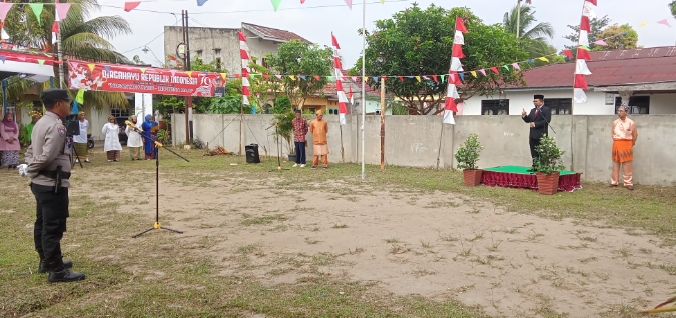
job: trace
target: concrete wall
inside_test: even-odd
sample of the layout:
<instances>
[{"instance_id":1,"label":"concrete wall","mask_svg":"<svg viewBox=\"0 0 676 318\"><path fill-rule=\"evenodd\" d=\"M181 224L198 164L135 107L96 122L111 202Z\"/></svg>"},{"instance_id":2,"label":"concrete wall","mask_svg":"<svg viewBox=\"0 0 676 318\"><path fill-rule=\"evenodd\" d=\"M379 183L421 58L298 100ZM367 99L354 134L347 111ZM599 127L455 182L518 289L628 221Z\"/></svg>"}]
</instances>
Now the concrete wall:
<instances>
[{"instance_id":1,"label":"concrete wall","mask_svg":"<svg viewBox=\"0 0 676 318\"><path fill-rule=\"evenodd\" d=\"M453 169L456 165L454 154L470 133L476 133L485 148L481 154L480 167L490 167L502 165L529 165L531 161L528 143L528 126L517 116L456 116L456 125L441 125L442 116L386 116L386 164L417 167L436 167L438 156L440 167ZM555 137L560 148L565 151L564 162L567 168L582 173L582 180L608 182L612 166L610 129L615 116L560 115L553 117L550 135ZM674 135L676 115L632 115L637 124L639 136L635 149L635 179L637 183L670 185L676 182L676 171L671 163L676 155L676 138L665 138ZM194 115L194 135L206 142L213 148L219 144L229 151L239 152L240 121L237 115L201 115ZM273 115L244 115L242 123L242 144L259 143L261 156L265 154L264 147L270 155L276 155L273 128L265 130L272 123ZM342 127L346 162L361 162L361 134L359 130L361 116L348 115L346 125ZM369 164L380 164L380 116L366 116L365 135L365 161ZM330 151L329 162L341 162L340 124L338 116L324 116L329 124L328 142ZM173 115L173 138L175 145L185 140L184 115ZM286 157L288 150L285 145L281 156ZM312 155L312 148L308 147L308 162ZM440 142L443 127L443 136Z\"/></svg>"},{"instance_id":2,"label":"concrete wall","mask_svg":"<svg viewBox=\"0 0 676 318\"><path fill-rule=\"evenodd\" d=\"M481 108L482 100L486 100L509 99L509 115L515 115L520 116L523 108L528 112L533 106L533 94L543 94L546 98L572 98L572 89L563 89L561 90L530 90L508 91L501 95L485 96L476 96L466 101L463 111L463 115L482 115ZM615 114L614 98L621 95L618 94L593 91L585 91L588 98L588 103L584 104L573 104L573 113L576 115L611 115ZM634 96L650 96L650 114L676 114L676 93L672 94L667 94L641 93L637 92ZM606 102L606 97L610 97L613 102L607 106Z\"/></svg>"}]
</instances>

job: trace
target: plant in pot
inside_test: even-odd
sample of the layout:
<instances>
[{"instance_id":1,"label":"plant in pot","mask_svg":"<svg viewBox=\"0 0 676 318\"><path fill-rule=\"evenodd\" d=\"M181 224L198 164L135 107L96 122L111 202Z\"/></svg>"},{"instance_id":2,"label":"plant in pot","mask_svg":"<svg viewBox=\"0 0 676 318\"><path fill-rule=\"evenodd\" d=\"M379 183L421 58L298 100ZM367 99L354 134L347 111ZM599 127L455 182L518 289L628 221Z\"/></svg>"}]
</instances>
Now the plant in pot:
<instances>
[{"instance_id":1,"label":"plant in pot","mask_svg":"<svg viewBox=\"0 0 676 318\"><path fill-rule=\"evenodd\" d=\"M455 158L457 162L457 169L463 169L464 181L466 186L476 186L480 184L483 171L484 170L478 169L477 163L479 160L479 155L483 147L479 142L477 134L470 134L465 142L455 154Z\"/></svg>"},{"instance_id":2,"label":"plant in pot","mask_svg":"<svg viewBox=\"0 0 676 318\"><path fill-rule=\"evenodd\" d=\"M545 136L541 138L540 143L536 148L538 156L535 160L535 168L539 193L552 195L558 192L559 179L560 175L560 170L564 169L562 157L565 151L559 149L553 137Z\"/></svg>"}]
</instances>

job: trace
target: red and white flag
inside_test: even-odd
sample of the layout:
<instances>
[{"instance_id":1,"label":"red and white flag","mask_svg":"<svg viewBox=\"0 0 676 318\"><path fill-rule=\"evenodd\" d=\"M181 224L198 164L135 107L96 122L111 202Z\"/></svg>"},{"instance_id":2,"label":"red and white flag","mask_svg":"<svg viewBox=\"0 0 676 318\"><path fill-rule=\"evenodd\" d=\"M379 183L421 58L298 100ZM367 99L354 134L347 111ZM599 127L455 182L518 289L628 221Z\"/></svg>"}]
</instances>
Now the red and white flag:
<instances>
[{"instance_id":1,"label":"red and white flag","mask_svg":"<svg viewBox=\"0 0 676 318\"><path fill-rule=\"evenodd\" d=\"M458 112L458 108L454 100L460 97L456 86L463 84L458 73L463 71L462 65L460 59L465 56L462 51L462 47L464 44L464 37L463 33L468 33L463 21L460 17L456 17L456 30L453 44L451 64L449 72L449 84L448 84L443 121L444 124L455 124L453 112Z\"/></svg>"},{"instance_id":2,"label":"red and white flag","mask_svg":"<svg viewBox=\"0 0 676 318\"><path fill-rule=\"evenodd\" d=\"M350 102L353 106L354 104L354 96L353 92L352 85L350 85Z\"/></svg>"},{"instance_id":3,"label":"red and white flag","mask_svg":"<svg viewBox=\"0 0 676 318\"><path fill-rule=\"evenodd\" d=\"M589 45L588 35L591 33L590 20L596 17L593 7L597 5L597 0L584 0L583 12L581 20L576 60L576 64L574 82L574 99L575 103L587 103L587 97L584 90L588 88L587 82L585 76L592 74L585 61L591 61L591 55L588 47Z\"/></svg>"},{"instance_id":4,"label":"red and white flag","mask_svg":"<svg viewBox=\"0 0 676 318\"><path fill-rule=\"evenodd\" d=\"M250 85L249 80L250 77L248 65L250 58L248 53L249 49L247 43L246 38L243 32L239 30L240 49L240 53L242 68L241 78L242 84L242 101L243 105L250 105L249 100L250 93L249 88Z\"/></svg>"},{"instance_id":5,"label":"red and white flag","mask_svg":"<svg viewBox=\"0 0 676 318\"><path fill-rule=\"evenodd\" d=\"M342 80L343 76L342 71L342 62L340 56L340 46L337 40L333 34L331 34L332 46L333 46L334 72L334 77L336 81L336 91L338 96L339 104L340 125L346 125L346 114L348 113L347 106L348 100L344 90Z\"/></svg>"}]
</instances>

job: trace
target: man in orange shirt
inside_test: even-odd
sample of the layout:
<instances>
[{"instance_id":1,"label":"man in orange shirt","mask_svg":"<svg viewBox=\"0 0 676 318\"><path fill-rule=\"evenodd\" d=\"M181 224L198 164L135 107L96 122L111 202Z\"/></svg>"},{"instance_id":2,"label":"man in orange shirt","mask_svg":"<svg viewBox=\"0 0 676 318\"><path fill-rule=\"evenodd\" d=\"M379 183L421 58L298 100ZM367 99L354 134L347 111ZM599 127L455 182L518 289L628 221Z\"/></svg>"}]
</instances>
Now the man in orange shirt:
<instances>
[{"instance_id":1,"label":"man in orange shirt","mask_svg":"<svg viewBox=\"0 0 676 318\"><path fill-rule=\"evenodd\" d=\"M309 129L313 137L313 158L312 169L317 169L319 156L321 156L323 169L328 169L328 161L327 156L329 152L327 141L328 126L327 122L323 120L322 110L318 110L316 113L316 119L311 122Z\"/></svg>"},{"instance_id":2,"label":"man in orange shirt","mask_svg":"<svg viewBox=\"0 0 676 318\"><path fill-rule=\"evenodd\" d=\"M638 135L635 122L627 117L629 107L624 104L618 108L618 118L613 123L611 132L613 140L612 153L613 164L610 187L614 187L619 185L619 175L620 165L622 165L624 186L629 190L633 190L633 146L635 145Z\"/></svg>"}]
</instances>

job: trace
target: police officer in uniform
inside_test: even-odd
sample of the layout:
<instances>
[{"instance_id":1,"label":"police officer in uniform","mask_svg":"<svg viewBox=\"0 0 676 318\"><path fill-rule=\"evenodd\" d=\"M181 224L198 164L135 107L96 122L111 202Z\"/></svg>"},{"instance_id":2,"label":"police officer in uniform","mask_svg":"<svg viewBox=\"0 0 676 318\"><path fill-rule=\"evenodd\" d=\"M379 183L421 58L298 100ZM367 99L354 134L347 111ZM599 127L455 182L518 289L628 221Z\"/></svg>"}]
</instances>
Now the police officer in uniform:
<instances>
[{"instance_id":1,"label":"police officer in uniform","mask_svg":"<svg viewBox=\"0 0 676 318\"><path fill-rule=\"evenodd\" d=\"M73 272L69 270L73 265L71 261L63 260L60 246L60 242L66 229L66 221L69 215L69 198L68 194L69 180L72 164L71 151L67 142L67 131L61 120L71 113L70 103L72 100L65 89L50 89L44 91L41 96L46 112L42 118L35 124L31 137L31 143L25 155L26 164L22 173L31 178L31 189L37 201L36 221L34 228L34 235L35 247L40 257L39 273L49 272L48 282L71 282L85 279L85 274Z\"/></svg>"}]
</instances>

